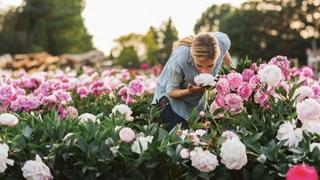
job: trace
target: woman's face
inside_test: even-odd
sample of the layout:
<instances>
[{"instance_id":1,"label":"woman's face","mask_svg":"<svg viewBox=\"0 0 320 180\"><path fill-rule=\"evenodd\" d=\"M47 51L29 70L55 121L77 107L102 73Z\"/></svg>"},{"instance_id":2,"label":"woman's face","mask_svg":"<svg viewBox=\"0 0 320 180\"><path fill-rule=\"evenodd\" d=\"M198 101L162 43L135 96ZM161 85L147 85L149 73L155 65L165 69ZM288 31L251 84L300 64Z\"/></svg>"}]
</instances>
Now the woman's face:
<instances>
[{"instance_id":1,"label":"woman's face","mask_svg":"<svg viewBox=\"0 0 320 180\"><path fill-rule=\"evenodd\" d=\"M194 64L197 70L201 73L211 73L213 70L215 64L215 60L211 59L205 59L207 60L202 59L200 60L196 58L194 58Z\"/></svg>"},{"instance_id":2,"label":"woman's face","mask_svg":"<svg viewBox=\"0 0 320 180\"><path fill-rule=\"evenodd\" d=\"M194 64L197 70L201 73L212 73L213 69L215 65L216 61L220 55L220 51L218 50L217 49L217 54L215 58L213 59L206 59L194 57L193 56Z\"/></svg>"}]
</instances>

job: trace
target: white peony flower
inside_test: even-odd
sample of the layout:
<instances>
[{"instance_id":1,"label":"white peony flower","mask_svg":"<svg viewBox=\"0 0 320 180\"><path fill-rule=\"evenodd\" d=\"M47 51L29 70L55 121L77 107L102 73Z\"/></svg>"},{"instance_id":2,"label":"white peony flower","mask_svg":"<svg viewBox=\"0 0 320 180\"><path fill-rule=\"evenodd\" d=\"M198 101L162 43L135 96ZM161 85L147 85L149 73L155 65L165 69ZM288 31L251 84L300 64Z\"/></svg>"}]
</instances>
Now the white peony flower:
<instances>
[{"instance_id":1,"label":"white peony flower","mask_svg":"<svg viewBox=\"0 0 320 180\"><path fill-rule=\"evenodd\" d=\"M202 73L198 75L194 78L195 83L199 86L201 85L204 86L214 86L216 84L215 79L216 78L212 75L208 73Z\"/></svg>"},{"instance_id":2,"label":"white peony flower","mask_svg":"<svg viewBox=\"0 0 320 180\"><path fill-rule=\"evenodd\" d=\"M116 156L117 158L117 154L119 149L119 145L111 147L110 146L110 150L115 158Z\"/></svg>"},{"instance_id":3,"label":"white peony flower","mask_svg":"<svg viewBox=\"0 0 320 180\"><path fill-rule=\"evenodd\" d=\"M182 150L181 148L179 155L180 153L180 157L183 159L185 159L189 158L190 154L189 149L183 148Z\"/></svg>"},{"instance_id":4,"label":"white peony flower","mask_svg":"<svg viewBox=\"0 0 320 180\"><path fill-rule=\"evenodd\" d=\"M83 113L85 114L81 114L78 118L80 119L80 122L84 123L85 122L89 122L90 121L95 123L95 122L99 123L99 120L96 119L96 116L90 113Z\"/></svg>"},{"instance_id":5,"label":"white peony flower","mask_svg":"<svg viewBox=\"0 0 320 180\"><path fill-rule=\"evenodd\" d=\"M188 134L188 130L179 130L178 129L177 134L183 141L185 139Z\"/></svg>"},{"instance_id":6,"label":"white peony flower","mask_svg":"<svg viewBox=\"0 0 320 180\"><path fill-rule=\"evenodd\" d=\"M320 150L320 143L313 143L311 144L310 145L310 152L312 152L314 148L318 148L319 152Z\"/></svg>"},{"instance_id":7,"label":"white peony flower","mask_svg":"<svg viewBox=\"0 0 320 180\"><path fill-rule=\"evenodd\" d=\"M231 139L238 139L240 141L238 136L233 132L231 131L224 131L222 135L222 137L223 137L230 140Z\"/></svg>"},{"instance_id":8,"label":"white peony flower","mask_svg":"<svg viewBox=\"0 0 320 180\"><path fill-rule=\"evenodd\" d=\"M320 121L306 121L308 122L304 122L301 128L302 129L307 132L320 135Z\"/></svg>"},{"instance_id":9,"label":"white peony flower","mask_svg":"<svg viewBox=\"0 0 320 180\"><path fill-rule=\"evenodd\" d=\"M196 146L200 144L200 138L193 132L191 133L188 134L188 135L194 146L195 145Z\"/></svg>"},{"instance_id":10,"label":"white peony flower","mask_svg":"<svg viewBox=\"0 0 320 180\"><path fill-rule=\"evenodd\" d=\"M267 159L265 155L263 154L262 154L257 158L257 162L258 161L262 163L265 163L266 159Z\"/></svg>"},{"instance_id":11,"label":"white peony flower","mask_svg":"<svg viewBox=\"0 0 320 180\"><path fill-rule=\"evenodd\" d=\"M284 146L288 146L289 148L293 148L298 147L299 143L302 139L302 130L301 128L297 128L295 129L294 125L290 122L286 122L280 126L278 130L276 138L280 141L286 141L284 145Z\"/></svg>"},{"instance_id":12,"label":"white peony flower","mask_svg":"<svg viewBox=\"0 0 320 180\"><path fill-rule=\"evenodd\" d=\"M141 133L137 139L136 137L136 139L131 147L131 149L134 153L135 152L139 154L142 154L144 151L148 149L148 144L152 142L153 138L153 136L148 136L146 137L142 134Z\"/></svg>"},{"instance_id":13,"label":"white peony flower","mask_svg":"<svg viewBox=\"0 0 320 180\"><path fill-rule=\"evenodd\" d=\"M264 68L258 71L258 76L259 76L262 83L266 83L270 86L273 87L277 85L283 78L283 75L281 70L278 66L274 65L266 65Z\"/></svg>"},{"instance_id":14,"label":"white peony flower","mask_svg":"<svg viewBox=\"0 0 320 180\"><path fill-rule=\"evenodd\" d=\"M11 166L13 166L14 162L13 160L9 159L7 159L8 155L9 148L7 144L3 143L5 144L0 144L0 173L6 172L5 171L7 167L7 164Z\"/></svg>"},{"instance_id":15,"label":"white peony flower","mask_svg":"<svg viewBox=\"0 0 320 180\"><path fill-rule=\"evenodd\" d=\"M116 105L112 110L112 113L116 114L116 112L118 112L123 115L125 115L127 121L133 121L132 112L130 108L131 107L126 106L128 105L122 104L118 104L120 105Z\"/></svg>"},{"instance_id":16,"label":"white peony flower","mask_svg":"<svg viewBox=\"0 0 320 180\"><path fill-rule=\"evenodd\" d=\"M304 123L308 121L320 120L320 103L315 100L316 99L308 98L310 99L306 99L296 104L298 105L296 107L298 119L302 121Z\"/></svg>"},{"instance_id":17,"label":"white peony flower","mask_svg":"<svg viewBox=\"0 0 320 180\"><path fill-rule=\"evenodd\" d=\"M297 100L300 101L306 98L309 98L314 96L314 93L311 87L307 86L302 86L296 89L294 94L293 97L297 97Z\"/></svg>"},{"instance_id":18,"label":"white peony flower","mask_svg":"<svg viewBox=\"0 0 320 180\"><path fill-rule=\"evenodd\" d=\"M204 150L200 147L199 147L194 148L190 153L190 158L193 166L202 172L209 172L215 169L218 165L218 161L216 155L213 154L208 151L209 150L203 151Z\"/></svg>"},{"instance_id":19,"label":"white peony flower","mask_svg":"<svg viewBox=\"0 0 320 180\"><path fill-rule=\"evenodd\" d=\"M0 115L0 123L1 125L5 125L11 127L15 126L19 121L19 120L15 115L8 113L4 113Z\"/></svg>"},{"instance_id":20,"label":"white peony flower","mask_svg":"<svg viewBox=\"0 0 320 180\"><path fill-rule=\"evenodd\" d=\"M220 151L221 163L225 164L225 165L228 169L232 169L239 170L245 165L246 165L247 161L246 148L244 144L239 140L238 136L233 136L232 134L231 138L227 138L227 139L222 145L220 149ZM230 137L230 133L226 133L229 134L225 137ZM223 135L225 134L224 132Z\"/></svg>"},{"instance_id":21,"label":"white peony flower","mask_svg":"<svg viewBox=\"0 0 320 180\"><path fill-rule=\"evenodd\" d=\"M36 160L29 160L25 163L23 167L22 166L23 176L28 180L48 180L53 179L52 174L51 176L50 170L43 162L39 155L36 155Z\"/></svg>"},{"instance_id":22,"label":"white peony flower","mask_svg":"<svg viewBox=\"0 0 320 180\"><path fill-rule=\"evenodd\" d=\"M122 128L119 132L119 136L122 141L126 143L128 143L132 142L135 137L135 133L134 132L131 128L125 127L126 128Z\"/></svg>"},{"instance_id":23,"label":"white peony flower","mask_svg":"<svg viewBox=\"0 0 320 180\"><path fill-rule=\"evenodd\" d=\"M207 131L202 129L199 129L194 132L196 135L197 135L201 137L207 133Z\"/></svg>"}]
</instances>

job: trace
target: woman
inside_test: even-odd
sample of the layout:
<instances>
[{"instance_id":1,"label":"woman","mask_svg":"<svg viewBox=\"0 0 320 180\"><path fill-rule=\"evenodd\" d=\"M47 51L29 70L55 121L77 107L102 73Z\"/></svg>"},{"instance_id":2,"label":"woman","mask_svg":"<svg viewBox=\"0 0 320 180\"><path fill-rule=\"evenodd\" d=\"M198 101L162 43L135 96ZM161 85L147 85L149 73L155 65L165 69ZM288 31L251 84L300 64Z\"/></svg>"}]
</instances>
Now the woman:
<instances>
[{"instance_id":1,"label":"woman","mask_svg":"<svg viewBox=\"0 0 320 180\"><path fill-rule=\"evenodd\" d=\"M228 51L231 44L229 37L225 33L219 32L214 32L212 33L203 33L199 34L194 37L192 36L184 38L178 41L158 80L157 85L152 104L158 104L163 109L159 117L159 121L166 124L166 129L171 130L176 125L181 123L183 128L189 127L187 121L192 110L197 107L201 109L201 103L200 101L203 95L204 88L194 84L194 77L201 73L210 73L214 76L220 71L222 62L224 62L227 67L232 67L232 60Z\"/></svg>"}]
</instances>

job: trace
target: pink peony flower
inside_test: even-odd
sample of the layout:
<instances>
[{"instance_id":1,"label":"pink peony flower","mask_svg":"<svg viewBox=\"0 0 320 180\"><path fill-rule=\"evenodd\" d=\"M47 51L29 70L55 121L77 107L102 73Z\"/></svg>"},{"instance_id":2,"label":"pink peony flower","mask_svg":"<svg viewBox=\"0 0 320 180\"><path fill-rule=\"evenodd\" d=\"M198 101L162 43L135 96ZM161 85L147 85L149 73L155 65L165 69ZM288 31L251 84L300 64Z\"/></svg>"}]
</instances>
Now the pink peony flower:
<instances>
[{"instance_id":1,"label":"pink peony flower","mask_svg":"<svg viewBox=\"0 0 320 180\"><path fill-rule=\"evenodd\" d=\"M59 118L62 119L66 118L67 116L67 112L63 106L61 105L59 105L57 110L58 112Z\"/></svg>"},{"instance_id":2,"label":"pink peony flower","mask_svg":"<svg viewBox=\"0 0 320 180\"><path fill-rule=\"evenodd\" d=\"M277 65L281 70L286 80L290 79L290 75L289 77L290 71L290 64L286 56L278 56L274 57L270 60L268 64L270 64Z\"/></svg>"},{"instance_id":3,"label":"pink peony flower","mask_svg":"<svg viewBox=\"0 0 320 180\"><path fill-rule=\"evenodd\" d=\"M316 169L315 168L315 167L307 165L303 163L304 164L300 164L292 166L288 171L286 175L286 180L318 180L318 174Z\"/></svg>"},{"instance_id":4,"label":"pink peony flower","mask_svg":"<svg viewBox=\"0 0 320 180\"><path fill-rule=\"evenodd\" d=\"M128 93L132 95L134 95L141 96L144 92L144 85L143 81L139 80L136 79L136 80L129 81L131 82L128 84Z\"/></svg>"},{"instance_id":5,"label":"pink peony flower","mask_svg":"<svg viewBox=\"0 0 320 180\"><path fill-rule=\"evenodd\" d=\"M66 109L67 115L68 117L73 118L73 119L78 117L78 112L76 108L72 106L67 107L67 111Z\"/></svg>"},{"instance_id":6,"label":"pink peony flower","mask_svg":"<svg viewBox=\"0 0 320 180\"><path fill-rule=\"evenodd\" d=\"M142 63L140 66L141 69L145 70L149 68L149 65L146 63Z\"/></svg>"},{"instance_id":7,"label":"pink peony flower","mask_svg":"<svg viewBox=\"0 0 320 180\"><path fill-rule=\"evenodd\" d=\"M53 93L62 104L66 104L68 102L72 100L71 95L70 97L70 93L60 89L61 90L54 91Z\"/></svg>"},{"instance_id":8,"label":"pink peony flower","mask_svg":"<svg viewBox=\"0 0 320 180\"><path fill-rule=\"evenodd\" d=\"M250 86L254 89L258 87L257 86L261 83L260 79L258 75L255 75L251 77L249 81Z\"/></svg>"},{"instance_id":9,"label":"pink peony flower","mask_svg":"<svg viewBox=\"0 0 320 180\"><path fill-rule=\"evenodd\" d=\"M77 90L78 95L79 94L81 99L82 99L88 96L89 92L88 88L84 86L81 86L83 87L79 87Z\"/></svg>"},{"instance_id":10,"label":"pink peony flower","mask_svg":"<svg viewBox=\"0 0 320 180\"><path fill-rule=\"evenodd\" d=\"M21 82L21 86L24 88L30 89L35 88L39 85L34 81L30 81L32 80L27 76L26 77L22 77Z\"/></svg>"},{"instance_id":11,"label":"pink peony flower","mask_svg":"<svg viewBox=\"0 0 320 180\"><path fill-rule=\"evenodd\" d=\"M254 98L255 103L262 105L265 105L268 101L269 96L265 93L260 90L259 90L255 93Z\"/></svg>"},{"instance_id":12,"label":"pink peony flower","mask_svg":"<svg viewBox=\"0 0 320 180\"><path fill-rule=\"evenodd\" d=\"M304 77L313 77L314 73L312 69L309 67L303 67L301 70L301 75Z\"/></svg>"},{"instance_id":13,"label":"pink peony flower","mask_svg":"<svg viewBox=\"0 0 320 180\"><path fill-rule=\"evenodd\" d=\"M259 68L256 63L253 63L250 68L251 69L256 72L260 69Z\"/></svg>"},{"instance_id":14,"label":"pink peony flower","mask_svg":"<svg viewBox=\"0 0 320 180\"><path fill-rule=\"evenodd\" d=\"M16 92L15 88L11 85L6 84L2 84L0 87L0 100L3 105L8 105L10 102L11 101L15 98Z\"/></svg>"},{"instance_id":15,"label":"pink peony flower","mask_svg":"<svg viewBox=\"0 0 320 180\"><path fill-rule=\"evenodd\" d=\"M318 96L320 95L320 86L317 84L313 85L311 87L315 95Z\"/></svg>"},{"instance_id":16,"label":"pink peony flower","mask_svg":"<svg viewBox=\"0 0 320 180\"><path fill-rule=\"evenodd\" d=\"M130 73L126 70L125 70L121 72L121 79L125 80L126 81L130 80Z\"/></svg>"},{"instance_id":17,"label":"pink peony flower","mask_svg":"<svg viewBox=\"0 0 320 180\"><path fill-rule=\"evenodd\" d=\"M220 78L218 82L216 84L216 89L218 94L224 95L229 93L230 92L229 83L227 79L225 78Z\"/></svg>"},{"instance_id":18,"label":"pink peony flower","mask_svg":"<svg viewBox=\"0 0 320 180\"><path fill-rule=\"evenodd\" d=\"M278 87L282 87L288 94L290 89L290 88L288 84L286 83L288 82L282 81L280 82Z\"/></svg>"},{"instance_id":19,"label":"pink peony flower","mask_svg":"<svg viewBox=\"0 0 320 180\"><path fill-rule=\"evenodd\" d=\"M251 69L244 69L242 73L243 81L249 82L249 80L250 80L253 75L254 77L254 71Z\"/></svg>"},{"instance_id":20,"label":"pink peony flower","mask_svg":"<svg viewBox=\"0 0 320 180\"><path fill-rule=\"evenodd\" d=\"M225 105L224 95L219 95L219 94L215 97L215 101L218 107L224 107Z\"/></svg>"},{"instance_id":21,"label":"pink peony flower","mask_svg":"<svg viewBox=\"0 0 320 180\"><path fill-rule=\"evenodd\" d=\"M247 101L251 95L253 91L249 83L244 83L238 88L237 93L240 97L241 95L241 98L246 100Z\"/></svg>"},{"instance_id":22,"label":"pink peony flower","mask_svg":"<svg viewBox=\"0 0 320 180\"><path fill-rule=\"evenodd\" d=\"M135 133L134 132L131 128L125 127L126 128L122 128L119 132L119 136L122 141L126 143L129 143L133 141L135 137Z\"/></svg>"},{"instance_id":23,"label":"pink peony flower","mask_svg":"<svg viewBox=\"0 0 320 180\"><path fill-rule=\"evenodd\" d=\"M162 69L162 66L160 65L158 66L156 66L152 67L152 70L153 74L157 75L161 73Z\"/></svg>"},{"instance_id":24,"label":"pink peony flower","mask_svg":"<svg viewBox=\"0 0 320 180\"><path fill-rule=\"evenodd\" d=\"M19 95L11 104L11 108L15 111L21 110L20 111L28 112L37 108L40 104L38 98L33 95L29 95L27 96L23 95Z\"/></svg>"},{"instance_id":25,"label":"pink peony flower","mask_svg":"<svg viewBox=\"0 0 320 180\"><path fill-rule=\"evenodd\" d=\"M224 99L226 104L227 105L231 107L236 107L241 105L242 101L241 97L238 95L234 93L229 93L231 94L227 94Z\"/></svg>"},{"instance_id":26,"label":"pink peony flower","mask_svg":"<svg viewBox=\"0 0 320 180\"><path fill-rule=\"evenodd\" d=\"M227 94L224 99L226 104L226 108L232 113L240 113L243 109L243 107L242 98L238 95L234 93L230 93L232 94Z\"/></svg>"},{"instance_id":27,"label":"pink peony flower","mask_svg":"<svg viewBox=\"0 0 320 180\"><path fill-rule=\"evenodd\" d=\"M16 90L16 95L26 95L26 91L24 89L18 88Z\"/></svg>"},{"instance_id":28,"label":"pink peony flower","mask_svg":"<svg viewBox=\"0 0 320 180\"><path fill-rule=\"evenodd\" d=\"M76 108L72 106L66 107L66 108L60 105L58 108L58 110L59 118L64 119L68 117L72 118L76 118L78 116L78 112Z\"/></svg>"},{"instance_id":29,"label":"pink peony flower","mask_svg":"<svg viewBox=\"0 0 320 180\"><path fill-rule=\"evenodd\" d=\"M49 95L51 96L44 96L41 100L40 102L42 105L55 104L58 102L58 98L54 95Z\"/></svg>"},{"instance_id":30,"label":"pink peony flower","mask_svg":"<svg viewBox=\"0 0 320 180\"><path fill-rule=\"evenodd\" d=\"M232 72L233 73L229 73L227 76L227 77L229 84L231 90L237 90L238 87L242 84L243 80L242 75L240 73Z\"/></svg>"},{"instance_id":31,"label":"pink peony flower","mask_svg":"<svg viewBox=\"0 0 320 180\"><path fill-rule=\"evenodd\" d=\"M96 96L100 96L103 92L105 90L104 83L105 82L100 81L96 81L90 85L89 89L90 93L91 93Z\"/></svg>"}]
</instances>

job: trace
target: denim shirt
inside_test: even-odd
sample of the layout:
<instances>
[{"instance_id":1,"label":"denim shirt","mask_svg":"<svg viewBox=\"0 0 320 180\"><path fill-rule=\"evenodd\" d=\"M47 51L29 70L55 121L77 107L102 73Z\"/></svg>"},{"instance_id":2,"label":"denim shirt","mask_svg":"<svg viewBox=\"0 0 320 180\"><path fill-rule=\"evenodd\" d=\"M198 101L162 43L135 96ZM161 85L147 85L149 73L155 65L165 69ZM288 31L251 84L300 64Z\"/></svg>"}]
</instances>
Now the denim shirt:
<instances>
[{"instance_id":1,"label":"denim shirt","mask_svg":"<svg viewBox=\"0 0 320 180\"><path fill-rule=\"evenodd\" d=\"M165 65L157 83L156 90L153 99L152 104L156 104L162 96L167 96L170 101L170 104L174 112L183 118L188 120L190 114L194 108L198 107L199 110L203 110L204 97L204 93L195 93L178 99L170 98L171 97L167 94L174 89L186 89L189 84L195 84L194 79L199 73L194 65L189 46L181 45L173 50L170 57ZM231 43L229 37L225 33L219 32L213 32L212 35L217 39L221 54L218 58L213 69L212 74L214 76L218 73L221 68L224 56L230 47Z\"/></svg>"}]
</instances>

